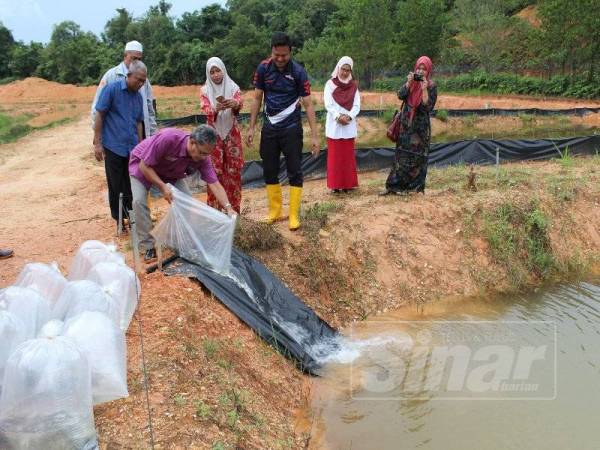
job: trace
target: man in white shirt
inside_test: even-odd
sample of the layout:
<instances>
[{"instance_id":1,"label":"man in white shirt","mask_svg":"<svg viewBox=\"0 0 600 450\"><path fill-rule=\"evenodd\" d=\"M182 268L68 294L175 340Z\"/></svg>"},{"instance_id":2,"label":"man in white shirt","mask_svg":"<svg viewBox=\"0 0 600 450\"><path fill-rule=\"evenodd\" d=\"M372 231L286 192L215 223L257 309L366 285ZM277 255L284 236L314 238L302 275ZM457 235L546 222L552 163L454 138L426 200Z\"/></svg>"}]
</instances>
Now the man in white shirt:
<instances>
[{"instance_id":1,"label":"man in white shirt","mask_svg":"<svg viewBox=\"0 0 600 450\"><path fill-rule=\"evenodd\" d=\"M131 41L126 44L124 54L124 60L118 65L108 70L103 76L100 82L95 95L92 106L92 128L95 128L95 116L96 112L95 107L104 86L110 83L127 77L128 69L130 63L136 60L142 60L143 54L143 48L141 43L137 41ZM148 137L152 135L156 132L157 128L155 113L155 99L152 93L151 83L146 78L146 82L138 92L142 95L143 102L144 124L144 137Z\"/></svg>"}]
</instances>

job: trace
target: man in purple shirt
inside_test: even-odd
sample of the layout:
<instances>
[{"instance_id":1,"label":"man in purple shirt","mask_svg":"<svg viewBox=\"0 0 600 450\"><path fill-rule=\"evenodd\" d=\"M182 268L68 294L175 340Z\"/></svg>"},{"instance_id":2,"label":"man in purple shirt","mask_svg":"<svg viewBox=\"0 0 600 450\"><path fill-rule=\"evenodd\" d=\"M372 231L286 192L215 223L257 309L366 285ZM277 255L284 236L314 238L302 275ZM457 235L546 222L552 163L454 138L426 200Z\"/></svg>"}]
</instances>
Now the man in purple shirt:
<instances>
[{"instance_id":1,"label":"man in purple shirt","mask_svg":"<svg viewBox=\"0 0 600 450\"><path fill-rule=\"evenodd\" d=\"M199 170L202 179L206 182L208 187L230 216L236 215L224 189L219 182L209 156L212 152L216 144L217 133L211 126L201 125L190 134L175 128L167 128L144 140L133 149L130 156L129 169L133 199L133 208L136 215L137 231L141 247L145 252L144 260L148 262L156 259L156 253L154 240L150 233L152 225L147 199L148 192L153 183L158 188L169 203L172 201L172 194L167 183L186 193L192 195L183 179L189 167Z\"/></svg>"}]
</instances>

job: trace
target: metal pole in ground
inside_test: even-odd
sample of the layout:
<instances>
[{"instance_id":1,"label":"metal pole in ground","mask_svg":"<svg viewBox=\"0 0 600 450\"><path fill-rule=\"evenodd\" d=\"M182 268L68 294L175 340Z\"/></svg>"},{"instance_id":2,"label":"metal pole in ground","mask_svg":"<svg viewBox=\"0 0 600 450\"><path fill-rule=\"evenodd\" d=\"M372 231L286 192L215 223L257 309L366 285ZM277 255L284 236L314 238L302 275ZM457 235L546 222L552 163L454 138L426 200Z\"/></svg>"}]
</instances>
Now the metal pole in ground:
<instances>
[{"instance_id":1,"label":"metal pole in ground","mask_svg":"<svg viewBox=\"0 0 600 450\"><path fill-rule=\"evenodd\" d=\"M161 241L157 239L156 244L157 256L158 260L157 262L159 271L162 271L163 267L162 265L163 261L162 252L162 248L163 246Z\"/></svg>"},{"instance_id":2,"label":"metal pole in ground","mask_svg":"<svg viewBox=\"0 0 600 450\"><path fill-rule=\"evenodd\" d=\"M140 274L141 272L140 256L139 251L139 244L137 230L136 218L134 210L129 210L129 218L131 239L132 245L134 264L136 274Z\"/></svg>"},{"instance_id":3,"label":"metal pole in ground","mask_svg":"<svg viewBox=\"0 0 600 450\"><path fill-rule=\"evenodd\" d=\"M499 147L496 147L496 164L495 162L496 168L496 179L497 183L499 179L499 173L500 157L499 155L500 151Z\"/></svg>"},{"instance_id":4,"label":"metal pole in ground","mask_svg":"<svg viewBox=\"0 0 600 450\"><path fill-rule=\"evenodd\" d=\"M120 237L122 235L123 229L123 194L122 191L119 195L119 211L118 218L117 235Z\"/></svg>"}]
</instances>

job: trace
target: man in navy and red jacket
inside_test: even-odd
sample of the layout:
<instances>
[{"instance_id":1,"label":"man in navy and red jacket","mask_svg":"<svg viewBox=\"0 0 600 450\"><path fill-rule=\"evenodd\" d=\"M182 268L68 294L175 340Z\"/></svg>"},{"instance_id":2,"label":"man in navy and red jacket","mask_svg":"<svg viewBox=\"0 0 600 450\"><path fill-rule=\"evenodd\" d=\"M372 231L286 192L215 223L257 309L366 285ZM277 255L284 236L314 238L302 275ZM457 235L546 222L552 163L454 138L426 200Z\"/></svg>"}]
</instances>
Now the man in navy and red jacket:
<instances>
[{"instance_id":1,"label":"man in navy and red jacket","mask_svg":"<svg viewBox=\"0 0 600 450\"><path fill-rule=\"evenodd\" d=\"M303 132L301 118L301 104L305 109L311 131L311 149L314 156L319 154L320 148L314 108L311 97L310 84L307 74L303 67L291 59L291 42L289 36L281 32L275 32L271 40L271 57L261 62L258 66L254 75L254 102L251 109L250 124L246 139L248 146L252 145L257 116L264 96L263 124L261 132L260 149L269 204L269 213L265 220L269 224L282 218L282 200L281 187L278 178L280 156L282 152L285 158L290 187L289 228L294 231L300 227L299 216L303 182L301 163L303 140Z\"/></svg>"}]
</instances>

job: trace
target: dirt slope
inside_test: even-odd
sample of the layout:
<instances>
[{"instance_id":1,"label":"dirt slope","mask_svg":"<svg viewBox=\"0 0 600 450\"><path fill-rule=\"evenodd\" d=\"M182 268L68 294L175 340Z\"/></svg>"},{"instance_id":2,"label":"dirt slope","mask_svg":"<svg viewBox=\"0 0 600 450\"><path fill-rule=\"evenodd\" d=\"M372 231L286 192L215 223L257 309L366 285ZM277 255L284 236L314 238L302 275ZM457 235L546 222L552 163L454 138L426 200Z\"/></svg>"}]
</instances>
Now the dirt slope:
<instances>
[{"instance_id":1,"label":"dirt slope","mask_svg":"<svg viewBox=\"0 0 600 450\"><path fill-rule=\"evenodd\" d=\"M209 448L219 443L246 448L264 448L262 442L274 443L271 448L290 448L295 442L289 411L299 406L302 396L300 374L290 363L268 347L215 299L203 292L199 286L184 278L167 279L160 274L142 276L142 294L141 305L127 335L129 398L96 407L96 421L102 448L149 448L150 437L143 384L139 327L141 320L150 382L149 396L156 448ZM0 288L10 285L26 262L56 262L65 273L77 248L86 239L98 239L106 242L115 241L125 252L129 247L127 239L117 240L107 204L103 167L91 159L90 135L87 117L75 123L34 133L16 143L0 146L0 206L0 246L15 249L14 258L1 261Z\"/></svg>"},{"instance_id":2,"label":"dirt slope","mask_svg":"<svg viewBox=\"0 0 600 450\"><path fill-rule=\"evenodd\" d=\"M467 167L430 172L427 196L378 198L386 173L361 174L359 192L338 198L328 193L323 180L307 183L302 205L305 211L316 204L332 207L323 225L308 233L290 233L284 222L275 226L285 244L277 250L254 252L304 300L335 327L411 302L433 301L441 296L470 294L511 287L508 270L493 259L481 232L484 215L506 200L519 207L538 197L543 211L551 219L549 229L550 245L559 262L576 268L597 256L600 246L600 160L533 163L508 167L498 179L492 169L478 169L478 192L465 191ZM150 382L149 399L157 448L218 448L218 444L241 448L302 448L303 437L295 435L292 411L303 402L302 378L293 365L269 348L214 299L189 280L158 275L142 276L142 303L128 335L129 398L96 408L96 421L103 448L148 448L149 434L141 365L139 326L141 320ZM91 159L89 120L85 117L71 124L34 133L16 143L0 146L0 245L15 248L16 257L0 262L0 287L10 285L26 261L57 262L65 272L78 244L87 239L116 240L106 201L103 168ZM267 211L263 190L245 191L242 208L246 217L257 220ZM163 212L167 206L159 200L156 207ZM127 240L116 241L127 252Z\"/></svg>"}]
</instances>

